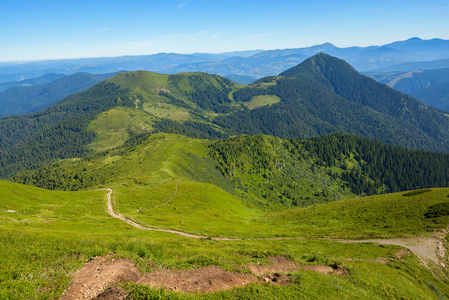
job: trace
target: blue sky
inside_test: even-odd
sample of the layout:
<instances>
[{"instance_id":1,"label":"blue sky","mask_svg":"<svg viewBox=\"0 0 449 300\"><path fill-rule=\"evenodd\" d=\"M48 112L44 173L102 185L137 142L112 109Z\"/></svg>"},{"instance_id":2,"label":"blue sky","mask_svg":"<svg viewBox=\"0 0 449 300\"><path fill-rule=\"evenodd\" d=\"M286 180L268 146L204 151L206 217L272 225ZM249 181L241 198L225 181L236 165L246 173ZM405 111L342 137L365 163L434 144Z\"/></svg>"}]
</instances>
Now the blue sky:
<instances>
[{"instance_id":1,"label":"blue sky","mask_svg":"<svg viewBox=\"0 0 449 300\"><path fill-rule=\"evenodd\" d=\"M449 39L449 0L417 1L413 0L339 1L247 0L129 0L123 1L107 0L0 0L0 61L72 58L151 54L163 52L189 53L200 52L216 53L240 50L297 48L330 42L339 47L379 45L416 36L424 39L437 38Z\"/></svg>"}]
</instances>

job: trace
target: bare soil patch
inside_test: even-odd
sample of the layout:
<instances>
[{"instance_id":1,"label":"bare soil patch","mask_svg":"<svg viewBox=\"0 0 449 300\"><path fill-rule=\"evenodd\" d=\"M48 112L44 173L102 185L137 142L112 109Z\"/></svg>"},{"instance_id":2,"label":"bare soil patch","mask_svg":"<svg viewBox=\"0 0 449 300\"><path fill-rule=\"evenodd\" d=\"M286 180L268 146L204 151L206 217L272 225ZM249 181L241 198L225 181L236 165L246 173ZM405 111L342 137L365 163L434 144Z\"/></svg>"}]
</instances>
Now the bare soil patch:
<instances>
[{"instance_id":1,"label":"bare soil patch","mask_svg":"<svg viewBox=\"0 0 449 300\"><path fill-rule=\"evenodd\" d=\"M110 254L102 257L97 257L83 266L74 276L71 284L67 290L64 293L61 299L65 300L78 299L93 299L99 296L106 288L114 286L121 282L136 282L140 276L140 273L135 264L128 260L115 258Z\"/></svg>"},{"instance_id":2,"label":"bare soil patch","mask_svg":"<svg viewBox=\"0 0 449 300\"><path fill-rule=\"evenodd\" d=\"M395 256L399 259L402 259L404 255L405 256L410 256L411 254L411 252L407 249L402 249L400 250L396 253L393 255Z\"/></svg>"},{"instance_id":3,"label":"bare soil patch","mask_svg":"<svg viewBox=\"0 0 449 300\"><path fill-rule=\"evenodd\" d=\"M234 287L241 287L252 282L258 282L259 280L254 274L236 273L225 271L220 268L215 266L198 269L188 270L171 270L167 269L157 270L148 274L145 274L137 283L148 285L152 288L162 288L174 291L193 293L208 293L215 292L222 290L230 289Z\"/></svg>"},{"instance_id":4,"label":"bare soil patch","mask_svg":"<svg viewBox=\"0 0 449 300\"><path fill-rule=\"evenodd\" d=\"M165 289L178 292L193 293L211 293L236 287L242 287L250 283L263 282L282 285L290 284L291 278L286 273L297 271L302 269L327 274L349 274L344 268L334 269L330 267L321 265L309 266L300 266L282 257L271 257L267 259L271 262L265 265L257 264L248 264L244 266L251 273L236 273L223 270L216 266L187 270L156 269L150 273L141 276L134 262L126 259L117 259L111 254L102 257L96 257L82 267L74 276L72 283L62 296L62 300L81 299L126 299L126 291L116 286L123 282L133 282L146 285L156 289Z\"/></svg>"},{"instance_id":5,"label":"bare soil patch","mask_svg":"<svg viewBox=\"0 0 449 300\"><path fill-rule=\"evenodd\" d=\"M287 272L297 271L300 269L294 262L290 261L283 257L269 257L271 258L267 258L271 261L270 263L266 265L262 265L258 264L259 265L249 264L245 265L245 267L249 269L252 273L259 276L270 273L274 273Z\"/></svg>"},{"instance_id":6,"label":"bare soil patch","mask_svg":"<svg viewBox=\"0 0 449 300\"><path fill-rule=\"evenodd\" d=\"M108 289L102 293L97 297L94 299L101 300L125 300L127 299L127 295L126 291L119 287L114 287L109 289Z\"/></svg>"},{"instance_id":7,"label":"bare soil patch","mask_svg":"<svg viewBox=\"0 0 449 300\"><path fill-rule=\"evenodd\" d=\"M333 268L328 266L320 265L312 265L310 266L302 266L303 269L310 271L317 272L323 274L346 275L349 275L349 272L345 269L342 267Z\"/></svg>"}]
</instances>

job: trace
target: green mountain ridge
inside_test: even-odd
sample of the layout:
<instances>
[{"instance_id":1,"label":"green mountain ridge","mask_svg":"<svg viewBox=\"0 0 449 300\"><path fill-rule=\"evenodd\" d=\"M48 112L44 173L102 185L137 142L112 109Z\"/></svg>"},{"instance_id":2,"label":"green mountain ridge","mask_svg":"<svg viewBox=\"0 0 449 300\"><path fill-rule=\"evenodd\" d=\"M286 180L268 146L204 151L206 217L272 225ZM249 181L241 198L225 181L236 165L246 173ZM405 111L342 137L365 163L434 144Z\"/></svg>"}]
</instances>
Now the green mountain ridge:
<instances>
[{"instance_id":1,"label":"green mountain ridge","mask_svg":"<svg viewBox=\"0 0 449 300\"><path fill-rule=\"evenodd\" d=\"M113 78L105 81L88 90L72 95L43 111L27 115L8 117L0 119L0 127L3 134L0 143L0 156L2 177L6 176L24 168L34 167L58 159L83 156L90 152L89 145L94 141L96 133L87 129L89 124L97 118L100 114L116 107L136 108L138 113L146 115L146 119L163 118L174 111L177 115L171 117L176 119L178 115L182 119L189 117L189 110L196 113L192 119L203 118L202 113L212 105L215 110L220 110L224 102L231 103L228 94L234 84L230 81L221 77L206 74L176 75L162 75L145 72L122 73ZM203 88L193 89L190 84L203 84ZM193 77L192 81L183 79L183 77ZM173 89L174 95L167 89L163 86ZM196 103L189 99L200 99ZM125 128L120 128L128 130L128 125L124 124ZM209 87L214 84L214 88Z\"/></svg>"},{"instance_id":2,"label":"green mountain ridge","mask_svg":"<svg viewBox=\"0 0 449 300\"><path fill-rule=\"evenodd\" d=\"M447 220L447 213L429 217L423 215L432 205L449 201L441 196L448 189L430 189L358 199L350 199L362 195L438 186L448 186L449 176L445 167L449 164L449 156L445 154L423 152L388 146L361 138L336 134L305 140L284 140L268 136L248 136L232 138L228 140L210 141L163 133L149 135L135 143L131 143L81 159L63 161L17 175L15 181L53 190L79 190L80 194L72 193L80 202L85 194L91 199L101 189L112 188L118 212L140 224L152 227L172 229L201 235L239 238L283 236L287 237L340 236L362 236L366 237L393 236L403 233L418 234L427 232L444 225ZM17 211L21 203L34 202L27 196L37 187L25 187L4 183L10 187L0 190L8 198L14 188L27 195L18 203L8 199L2 209ZM38 189L35 194L42 203L46 203L46 192L52 204L56 202L58 193L66 200L70 194ZM390 207L401 206L408 211L399 217ZM26 211L38 215L44 208L34 205ZM374 210L377 205L388 220L379 217ZM339 225L332 230L328 223L338 219ZM376 228L384 223L389 225L388 229ZM413 203L419 206L419 212L414 212ZM364 211L372 216L363 220ZM73 228L77 224L69 222L65 225ZM417 204L424 198L428 204ZM61 209L69 210L67 202ZM412 222L406 214L414 215ZM327 211L321 218L319 211ZM315 216L306 222L308 215ZM48 218L58 218L49 213ZM357 228L357 222L364 225ZM344 211L337 207L347 207Z\"/></svg>"},{"instance_id":3,"label":"green mountain ridge","mask_svg":"<svg viewBox=\"0 0 449 300\"><path fill-rule=\"evenodd\" d=\"M449 163L449 154L410 150L400 147L393 147L377 142L354 136L335 134L309 139L293 139L285 140L270 136L247 136L215 141L194 139L172 134L158 133L144 136L134 143L126 143L120 147L88 156L79 160L68 160L45 166L33 171L23 172L13 177L14 181L49 189L64 190L80 190L106 187L110 184L128 187L151 186L181 180L211 184L260 208L275 210L301 206L305 206L361 196L433 187L445 187L449 185L449 174L446 167ZM147 162L152 162L152 166L147 166Z\"/></svg>"},{"instance_id":4,"label":"green mountain ridge","mask_svg":"<svg viewBox=\"0 0 449 300\"><path fill-rule=\"evenodd\" d=\"M221 76L202 73L184 73L173 75L165 75L143 71L122 73L99 84L88 90L72 95L43 111L27 115L0 119L0 127L2 134L0 145L1 178L6 178L22 170L34 168L52 161L73 157L82 157L94 151L109 149L120 145L133 136L147 132L161 132L175 133L202 138L225 138L231 135L250 134L266 134L283 138L308 137L338 132L353 134L379 140L386 143L414 148L438 151L449 151L449 118L440 112L357 73L353 68L343 61L324 54L319 54L278 76L265 78L247 86L240 86ZM113 116L114 123L108 120Z\"/></svg>"}]
</instances>

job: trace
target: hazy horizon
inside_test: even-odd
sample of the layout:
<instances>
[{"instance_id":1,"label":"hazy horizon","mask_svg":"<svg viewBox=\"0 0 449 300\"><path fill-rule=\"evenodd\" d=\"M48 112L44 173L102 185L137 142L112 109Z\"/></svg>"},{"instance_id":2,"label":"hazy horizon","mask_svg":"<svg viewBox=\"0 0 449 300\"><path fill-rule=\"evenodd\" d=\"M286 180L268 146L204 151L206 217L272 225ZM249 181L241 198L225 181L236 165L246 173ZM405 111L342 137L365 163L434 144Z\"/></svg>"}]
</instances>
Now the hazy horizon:
<instances>
[{"instance_id":1,"label":"hazy horizon","mask_svg":"<svg viewBox=\"0 0 449 300\"><path fill-rule=\"evenodd\" d=\"M436 38L449 39L449 17L449 5L447 1L435 0L431 4L416 0L380 1L369 3L350 0L336 1L298 1L280 0L274 4L269 1L203 0L192 0L146 1L142 0L118 1L94 1L18 0L3 3L0 12L0 25L8 30L0 31L0 62L9 62L109 57L173 53L187 54L198 53L218 53L261 49L267 50L308 47L328 42L338 47L383 45L396 41L418 37L425 40Z\"/></svg>"}]
</instances>

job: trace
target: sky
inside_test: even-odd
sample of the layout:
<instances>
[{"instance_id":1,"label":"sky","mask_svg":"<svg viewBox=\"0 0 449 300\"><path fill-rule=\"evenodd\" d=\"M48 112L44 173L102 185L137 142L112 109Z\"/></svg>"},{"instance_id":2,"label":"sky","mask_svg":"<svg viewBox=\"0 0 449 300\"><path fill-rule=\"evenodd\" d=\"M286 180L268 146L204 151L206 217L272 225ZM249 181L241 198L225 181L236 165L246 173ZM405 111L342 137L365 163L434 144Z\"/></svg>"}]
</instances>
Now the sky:
<instances>
[{"instance_id":1,"label":"sky","mask_svg":"<svg viewBox=\"0 0 449 300\"><path fill-rule=\"evenodd\" d=\"M334 0L330 1L288 0L126 0L0 0L0 62L95 57L106 57L128 55L146 55L164 52L177 53L217 53L261 49L265 50L306 47L329 42L339 47L381 45L414 37L425 39L438 38L449 39L449 0L433 0L426 1L404 0L357 0Z\"/></svg>"}]
</instances>

